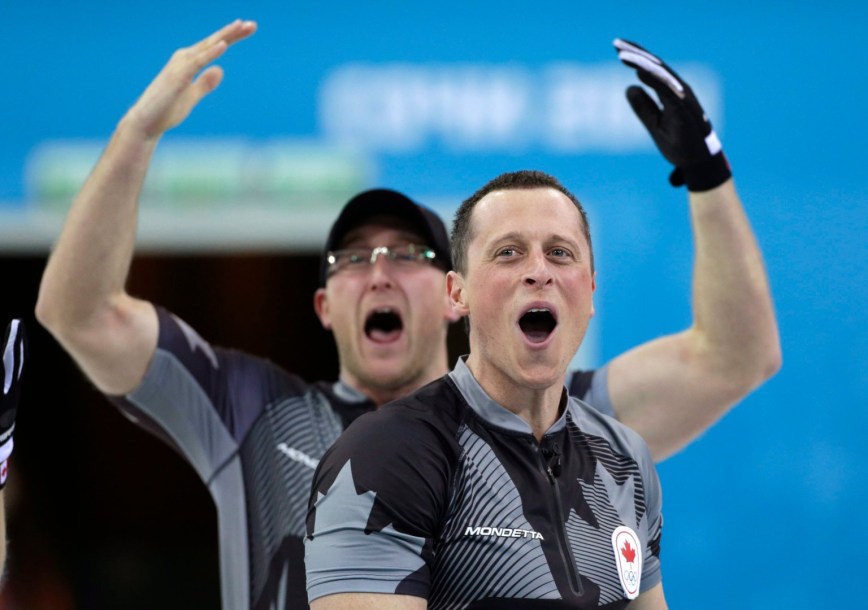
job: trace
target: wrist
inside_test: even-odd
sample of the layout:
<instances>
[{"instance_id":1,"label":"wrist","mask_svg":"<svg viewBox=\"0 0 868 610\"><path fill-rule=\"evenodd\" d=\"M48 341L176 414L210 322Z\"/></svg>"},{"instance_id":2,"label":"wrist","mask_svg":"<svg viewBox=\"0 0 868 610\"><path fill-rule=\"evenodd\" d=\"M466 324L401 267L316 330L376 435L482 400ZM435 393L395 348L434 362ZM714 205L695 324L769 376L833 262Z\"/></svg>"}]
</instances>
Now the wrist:
<instances>
[{"instance_id":1,"label":"wrist","mask_svg":"<svg viewBox=\"0 0 868 610\"><path fill-rule=\"evenodd\" d=\"M127 163L142 164L146 167L150 162L159 141L159 137L150 136L139 127L135 120L126 115L118 124L106 150L111 152L112 157Z\"/></svg>"},{"instance_id":2,"label":"wrist","mask_svg":"<svg viewBox=\"0 0 868 610\"><path fill-rule=\"evenodd\" d=\"M155 147L162 135L162 133L153 134L139 119L133 108L123 116L117 125L115 132L116 139L122 140L127 145L149 147Z\"/></svg>"},{"instance_id":3,"label":"wrist","mask_svg":"<svg viewBox=\"0 0 868 610\"><path fill-rule=\"evenodd\" d=\"M699 163L676 168L670 176L670 183L674 186L686 185L690 192L703 192L716 188L728 180L732 175L730 165L723 152L720 151Z\"/></svg>"}]
</instances>

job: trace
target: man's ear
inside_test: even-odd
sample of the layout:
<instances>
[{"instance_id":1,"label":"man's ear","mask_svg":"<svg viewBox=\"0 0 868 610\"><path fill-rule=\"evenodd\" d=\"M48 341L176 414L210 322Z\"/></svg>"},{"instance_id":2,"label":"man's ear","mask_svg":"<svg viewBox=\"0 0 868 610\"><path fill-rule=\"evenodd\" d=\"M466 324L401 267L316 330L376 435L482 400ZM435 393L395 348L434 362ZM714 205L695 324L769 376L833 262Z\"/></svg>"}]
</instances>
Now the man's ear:
<instances>
[{"instance_id":1,"label":"man's ear","mask_svg":"<svg viewBox=\"0 0 868 610\"><path fill-rule=\"evenodd\" d=\"M329 306L325 288L319 288L314 293L313 301L315 311L323 327L327 330L331 330L331 324Z\"/></svg>"},{"instance_id":2,"label":"man's ear","mask_svg":"<svg viewBox=\"0 0 868 610\"><path fill-rule=\"evenodd\" d=\"M448 288L448 275L447 277L447 282L444 282L444 302L443 301L444 309L444 319L450 324L458 321L462 316L454 310Z\"/></svg>"},{"instance_id":3,"label":"man's ear","mask_svg":"<svg viewBox=\"0 0 868 610\"><path fill-rule=\"evenodd\" d=\"M447 322L452 323L456 322L461 319L462 315L456 312L452 304L450 296L447 293L444 297L444 316Z\"/></svg>"},{"instance_id":4,"label":"man's ear","mask_svg":"<svg viewBox=\"0 0 868 610\"><path fill-rule=\"evenodd\" d=\"M448 271L446 279L447 295L453 316L455 321L461 317L469 315L469 309L466 300L466 293L464 279L461 275L454 271Z\"/></svg>"}]
</instances>

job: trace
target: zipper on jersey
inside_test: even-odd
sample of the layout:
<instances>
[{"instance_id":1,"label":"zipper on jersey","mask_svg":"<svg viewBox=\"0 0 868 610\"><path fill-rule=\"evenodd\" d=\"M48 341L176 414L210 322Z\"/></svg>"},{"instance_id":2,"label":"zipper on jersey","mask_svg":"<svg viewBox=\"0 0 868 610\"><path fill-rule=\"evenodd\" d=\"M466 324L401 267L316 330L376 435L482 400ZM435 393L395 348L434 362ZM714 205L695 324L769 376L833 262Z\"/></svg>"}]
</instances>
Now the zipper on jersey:
<instances>
[{"instance_id":1,"label":"zipper on jersey","mask_svg":"<svg viewBox=\"0 0 868 610\"><path fill-rule=\"evenodd\" d=\"M583 588L577 571L576 564L564 526L565 521L562 508L561 496L556 476L548 460L544 455L540 444L534 443L540 466L543 473L547 477L553 493L548 496L553 503L553 510L556 520L556 525L553 529L556 534L558 548L566 568L568 577L573 593L583 595ZM554 442L554 454L560 459L557 443Z\"/></svg>"}]
</instances>

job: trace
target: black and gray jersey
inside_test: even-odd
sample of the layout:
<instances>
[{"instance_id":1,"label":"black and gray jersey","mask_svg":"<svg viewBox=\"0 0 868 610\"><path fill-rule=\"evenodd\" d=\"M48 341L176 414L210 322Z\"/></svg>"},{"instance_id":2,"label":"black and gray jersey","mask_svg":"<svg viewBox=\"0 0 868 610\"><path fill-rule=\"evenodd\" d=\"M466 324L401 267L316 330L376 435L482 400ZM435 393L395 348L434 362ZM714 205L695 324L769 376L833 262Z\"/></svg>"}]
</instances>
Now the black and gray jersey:
<instances>
[{"instance_id":1,"label":"black and gray jersey","mask_svg":"<svg viewBox=\"0 0 868 610\"><path fill-rule=\"evenodd\" d=\"M224 610L306 610L303 537L313 473L321 457L342 431L361 414L375 409L371 401L344 383L308 383L267 360L235 350L220 348L205 341L186 323L164 309L157 308L160 329L157 349L142 384L126 397L110 397L130 419L157 435L180 453L207 486L218 511L221 595ZM585 385L589 393L598 393L602 409L610 409L605 386L597 388L606 377L577 372L574 382Z\"/></svg>"},{"instance_id":2,"label":"black and gray jersey","mask_svg":"<svg viewBox=\"0 0 868 610\"><path fill-rule=\"evenodd\" d=\"M123 398L111 398L127 416L171 445L190 463L209 490L218 510L221 594L223 609L283 610L307 608L304 582L302 537L312 475L323 453L355 417L374 408L373 403L344 384L309 384L267 360L208 344L188 325L165 310L158 308L160 327L158 347L141 386Z\"/></svg>"},{"instance_id":3,"label":"black and gray jersey","mask_svg":"<svg viewBox=\"0 0 868 610\"><path fill-rule=\"evenodd\" d=\"M655 469L646 445L636 433L564 392L561 416L539 442L526 422L488 397L461 360L452 373L413 394L356 420L323 457L314 478L305 543L308 594L310 599L338 593L388 593L425 597L430 609L487 609L624 608L634 597L660 583L661 492Z\"/></svg>"}]
</instances>

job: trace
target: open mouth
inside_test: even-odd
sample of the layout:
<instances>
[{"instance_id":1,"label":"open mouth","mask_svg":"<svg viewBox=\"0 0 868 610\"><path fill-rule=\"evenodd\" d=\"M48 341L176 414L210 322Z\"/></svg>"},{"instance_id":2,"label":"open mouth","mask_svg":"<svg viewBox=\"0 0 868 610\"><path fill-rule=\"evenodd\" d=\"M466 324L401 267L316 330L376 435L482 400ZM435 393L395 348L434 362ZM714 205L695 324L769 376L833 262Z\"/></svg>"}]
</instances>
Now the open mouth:
<instances>
[{"instance_id":1,"label":"open mouth","mask_svg":"<svg viewBox=\"0 0 868 610\"><path fill-rule=\"evenodd\" d=\"M385 343L396 340L401 334L403 327L403 322L400 315L390 308L382 308L374 311L369 314L365 322L364 329L365 335L370 339L376 342Z\"/></svg>"},{"instance_id":2,"label":"open mouth","mask_svg":"<svg viewBox=\"0 0 868 610\"><path fill-rule=\"evenodd\" d=\"M550 310L546 308L532 308L522 315L519 321L519 327L531 343L541 343L545 342L554 330L557 325L557 320Z\"/></svg>"}]
</instances>

